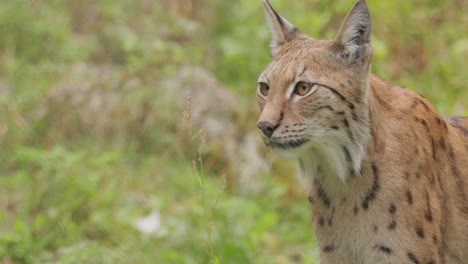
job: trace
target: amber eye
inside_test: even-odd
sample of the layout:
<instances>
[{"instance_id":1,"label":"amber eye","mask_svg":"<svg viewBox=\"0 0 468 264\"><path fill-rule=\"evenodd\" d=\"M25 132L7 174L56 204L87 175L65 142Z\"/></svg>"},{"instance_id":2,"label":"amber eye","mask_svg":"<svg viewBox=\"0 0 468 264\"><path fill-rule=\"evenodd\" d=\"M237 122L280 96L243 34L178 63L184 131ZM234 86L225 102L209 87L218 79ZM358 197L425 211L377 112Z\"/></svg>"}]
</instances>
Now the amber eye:
<instances>
[{"instance_id":1,"label":"amber eye","mask_svg":"<svg viewBox=\"0 0 468 264\"><path fill-rule=\"evenodd\" d=\"M270 88L268 84L261 82L259 84L259 90L261 94L262 95L264 96L268 96L269 90Z\"/></svg>"},{"instance_id":2,"label":"amber eye","mask_svg":"<svg viewBox=\"0 0 468 264\"><path fill-rule=\"evenodd\" d=\"M298 84L297 82L295 89L295 93L301 96L304 96L308 94L314 86L314 84L310 83L303 82L299 82Z\"/></svg>"}]
</instances>

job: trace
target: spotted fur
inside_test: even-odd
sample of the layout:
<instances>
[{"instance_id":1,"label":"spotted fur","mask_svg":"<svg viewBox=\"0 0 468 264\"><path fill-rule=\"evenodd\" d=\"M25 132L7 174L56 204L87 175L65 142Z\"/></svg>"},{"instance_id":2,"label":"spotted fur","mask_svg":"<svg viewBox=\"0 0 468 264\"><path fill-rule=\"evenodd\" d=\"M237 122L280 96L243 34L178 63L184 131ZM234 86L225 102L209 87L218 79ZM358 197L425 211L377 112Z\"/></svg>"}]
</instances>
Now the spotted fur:
<instances>
[{"instance_id":1,"label":"spotted fur","mask_svg":"<svg viewBox=\"0 0 468 264\"><path fill-rule=\"evenodd\" d=\"M261 111L259 122L265 143L282 156L299 160L301 176L306 179L310 188L309 202L313 211L314 225L322 263L370 263L468 263L468 117L444 117L422 96L408 89L394 85L370 73L371 50L370 41L371 22L368 7L364 0L358 0L349 13L334 40L319 40L308 37L273 10L267 0L263 0L268 23L273 33L271 48L272 60L257 80L268 90L257 90L257 96ZM301 82L313 85L309 93L300 96L295 86Z\"/></svg>"}]
</instances>

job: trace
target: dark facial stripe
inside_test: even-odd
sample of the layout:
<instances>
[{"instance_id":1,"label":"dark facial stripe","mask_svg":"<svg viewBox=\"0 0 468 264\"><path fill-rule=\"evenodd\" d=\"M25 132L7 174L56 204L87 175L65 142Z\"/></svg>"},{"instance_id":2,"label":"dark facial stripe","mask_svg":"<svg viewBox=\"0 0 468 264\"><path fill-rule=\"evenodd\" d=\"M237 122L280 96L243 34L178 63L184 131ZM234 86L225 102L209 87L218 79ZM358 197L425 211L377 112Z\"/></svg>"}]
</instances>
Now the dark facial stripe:
<instances>
[{"instance_id":1,"label":"dark facial stripe","mask_svg":"<svg viewBox=\"0 0 468 264\"><path fill-rule=\"evenodd\" d=\"M338 96L343 102L344 100L353 111L355 107L353 103L352 103L348 100L347 100L345 96L344 96L340 93L334 88L321 84L317 84L323 87L328 89L337 96Z\"/></svg>"},{"instance_id":2,"label":"dark facial stripe","mask_svg":"<svg viewBox=\"0 0 468 264\"><path fill-rule=\"evenodd\" d=\"M325 109L332 111L330 112L335 112L334 108L328 105L329 106L321 106L311 110L313 111L313 112Z\"/></svg>"}]
</instances>

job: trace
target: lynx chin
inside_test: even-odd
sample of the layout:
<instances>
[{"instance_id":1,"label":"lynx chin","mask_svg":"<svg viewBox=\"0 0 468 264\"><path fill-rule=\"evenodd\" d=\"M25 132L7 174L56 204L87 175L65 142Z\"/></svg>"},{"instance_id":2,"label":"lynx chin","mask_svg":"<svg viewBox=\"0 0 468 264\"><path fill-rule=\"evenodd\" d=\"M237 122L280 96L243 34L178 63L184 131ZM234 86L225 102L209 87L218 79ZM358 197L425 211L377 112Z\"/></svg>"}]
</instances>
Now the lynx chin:
<instances>
[{"instance_id":1,"label":"lynx chin","mask_svg":"<svg viewBox=\"0 0 468 264\"><path fill-rule=\"evenodd\" d=\"M371 16L365 0L358 0L349 12L334 40L321 40L308 37L275 11L267 0L263 0L266 18L272 33L271 61L258 78L257 97L261 112L257 124L266 145L282 156L298 160L301 176L309 180L310 195L309 200L313 213L313 222L322 264L426 263L468 263L468 117L444 117L422 96L408 89L394 85L371 73Z\"/></svg>"}]
</instances>

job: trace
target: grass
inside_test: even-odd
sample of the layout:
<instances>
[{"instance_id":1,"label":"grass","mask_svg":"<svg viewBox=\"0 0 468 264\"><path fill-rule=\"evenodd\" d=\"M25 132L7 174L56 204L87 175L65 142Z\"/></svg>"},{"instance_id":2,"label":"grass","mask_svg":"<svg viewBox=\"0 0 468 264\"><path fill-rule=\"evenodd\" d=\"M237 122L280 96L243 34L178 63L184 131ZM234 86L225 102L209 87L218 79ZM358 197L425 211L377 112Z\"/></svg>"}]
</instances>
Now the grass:
<instances>
[{"instance_id":1,"label":"grass","mask_svg":"<svg viewBox=\"0 0 468 264\"><path fill-rule=\"evenodd\" d=\"M0 263L318 263L305 192L294 179L294 163L281 161L274 157L272 170L261 173L254 178L262 187L250 192L223 168L237 166L236 161L222 158L215 141L202 142L195 123L188 132L181 111L161 96L163 89L171 89L160 84L184 65L201 65L212 70L218 79L240 98L236 127L246 132L254 130L256 107L253 92L257 75L269 60L267 47L270 37L259 2L250 0L224 1L204 0L138 1L35 1L19 0L0 3L0 169ZM466 14L468 7L463 1L434 1L424 0L401 2L368 0L373 17L374 72L398 84L405 85L422 93L444 114L467 114L466 69L468 39L462 34L468 26ZM313 36L332 39L351 2L343 0L323 1L292 1L271 0L277 10L305 32ZM149 234L137 229L136 222L154 215L159 223Z\"/></svg>"}]
</instances>

